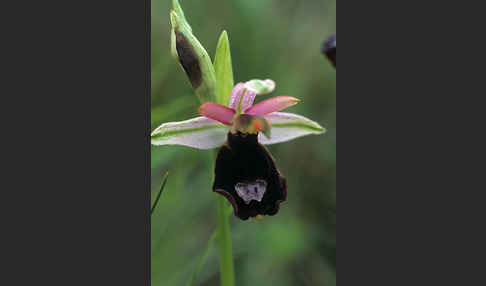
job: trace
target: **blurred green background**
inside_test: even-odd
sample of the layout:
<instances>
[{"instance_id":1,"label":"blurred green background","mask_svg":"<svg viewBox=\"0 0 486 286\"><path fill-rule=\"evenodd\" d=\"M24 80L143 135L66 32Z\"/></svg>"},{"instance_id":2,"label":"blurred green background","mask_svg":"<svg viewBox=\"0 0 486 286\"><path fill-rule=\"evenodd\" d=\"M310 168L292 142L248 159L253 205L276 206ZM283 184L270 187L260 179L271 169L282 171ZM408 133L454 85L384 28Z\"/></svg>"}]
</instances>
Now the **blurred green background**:
<instances>
[{"instance_id":1,"label":"blurred green background","mask_svg":"<svg viewBox=\"0 0 486 286\"><path fill-rule=\"evenodd\" d=\"M230 40L235 83L255 78L276 80L276 91L270 95L257 97L256 102L274 95L289 95L302 99L301 103L284 111L301 114L319 123L329 131L324 135L303 137L289 142L267 146L276 160L277 166L288 182L288 200L282 204L279 213L259 221L254 220L242 221L232 215L230 219L232 234L236 281L237 286L284 285L336 285L336 72L319 50L324 39L336 31L336 2L323 0L211 0L179 0L196 35L213 59L218 38L223 29L227 30ZM164 173L170 169L168 182L151 222L152 286L185 285L216 226L216 194L211 191L213 152L175 146L151 147L152 198L155 198ZM152 130L163 122L184 120L197 116L198 101L182 69L169 53L170 32L169 13L172 5L170 0L152 0L151 53L152 106L151 121ZM219 285L217 245L215 244L196 281L196 285Z\"/></svg>"}]
</instances>

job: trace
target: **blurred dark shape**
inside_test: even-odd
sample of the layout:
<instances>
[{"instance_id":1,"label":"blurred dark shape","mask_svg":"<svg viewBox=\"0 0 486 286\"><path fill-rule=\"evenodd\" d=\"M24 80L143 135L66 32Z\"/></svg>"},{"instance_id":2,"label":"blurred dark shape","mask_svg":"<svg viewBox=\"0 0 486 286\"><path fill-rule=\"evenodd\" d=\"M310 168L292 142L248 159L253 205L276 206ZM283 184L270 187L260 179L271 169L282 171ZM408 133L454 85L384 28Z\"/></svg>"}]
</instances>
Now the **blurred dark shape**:
<instances>
[{"instance_id":1,"label":"blurred dark shape","mask_svg":"<svg viewBox=\"0 0 486 286\"><path fill-rule=\"evenodd\" d=\"M333 35L329 37L323 42L321 49L321 52L326 56L336 69L336 35Z\"/></svg>"}]
</instances>

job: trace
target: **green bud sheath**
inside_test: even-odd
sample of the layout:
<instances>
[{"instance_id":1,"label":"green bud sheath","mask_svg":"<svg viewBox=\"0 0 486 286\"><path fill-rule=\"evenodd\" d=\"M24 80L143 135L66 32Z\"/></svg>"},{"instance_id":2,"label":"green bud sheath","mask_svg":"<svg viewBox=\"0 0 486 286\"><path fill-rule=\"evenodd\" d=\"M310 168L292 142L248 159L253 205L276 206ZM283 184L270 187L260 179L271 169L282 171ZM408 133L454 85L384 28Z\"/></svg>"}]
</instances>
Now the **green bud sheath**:
<instances>
[{"instance_id":1,"label":"green bud sheath","mask_svg":"<svg viewBox=\"0 0 486 286\"><path fill-rule=\"evenodd\" d=\"M172 56L175 60L179 60L178 53L177 55L176 42L176 37L174 29L172 27L171 31L170 50Z\"/></svg>"},{"instance_id":2,"label":"green bud sheath","mask_svg":"<svg viewBox=\"0 0 486 286\"><path fill-rule=\"evenodd\" d=\"M180 19L180 23L185 25L189 32L192 33L192 29L185 17L184 13L180 4L178 0L173 0L172 2L174 11L176 12Z\"/></svg>"},{"instance_id":3,"label":"green bud sheath","mask_svg":"<svg viewBox=\"0 0 486 286\"><path fill-rule=\"evenodd\" d=\"M171 53L178 58L181 65L185 71L194 90L202 103L207 102L214 102L216 99L216 80L215 71L210 58L207 52L197 39L191 32L189 28L173 9L170 13L170 17L172 26L171 37Z\"/></svg>"}]
</instances>

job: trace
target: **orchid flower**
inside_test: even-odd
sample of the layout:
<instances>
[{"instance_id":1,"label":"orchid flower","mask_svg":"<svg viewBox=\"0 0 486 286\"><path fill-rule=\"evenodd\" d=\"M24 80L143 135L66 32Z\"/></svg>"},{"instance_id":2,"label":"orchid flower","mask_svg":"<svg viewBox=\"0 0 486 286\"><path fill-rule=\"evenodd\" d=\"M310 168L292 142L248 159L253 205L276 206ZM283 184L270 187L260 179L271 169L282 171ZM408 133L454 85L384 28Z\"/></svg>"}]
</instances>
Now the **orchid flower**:
<instances>
[{"instance_id":1,"label":"orchid flower","mask_svg":"<svg viewBox=\"0 0 486 286\"><path fill-rule=\"evenodd\" d=\"M202 116L184 121L164 123L155 129L151 135L151 141L153 145L181 145L199 149L211 149L221 147L216 160L215 179L212 190L225 196L232 205L236 216L244 220L250 217L260 217L264 215L273 215L278 212L280 203L286 200L287 190L286 180L276 168L273 158L263 145L273 144L288 141L305 135L325 133L325 129L315 122L300 115L278 111L297 104L299 100L290 96L276 96L253 105L256 95L271 93L275 88L275 82L269 79L265 80L251 80L244 83L239 83L234 86L227 106L211 102L207 102L201 105L199 111Z\"/></svg>"},{"instance_id":2,"label":"orchid flower","mask_svg":"<svg viewBox=\"0 0 486 286\"><path fill-rule=\"evenodd\" d=\"M246 114L262 116L271 124L271 136L267 137L262 134L257 135L259 142L264 145L274 144L289 141L307 135L324 133L325 129L315 122L300 115L278 111L296 104L299 100L293 97L285 96L274 97L253 105L256 95L271 93L275 87L274 81L268 80L252 80L245 83L239 83L233 88L231 97L227 106L225 106L210 102L201 105L200 110L202 116L183 121L165 123L157 127L151 134L151 144L156 145L180 145L200 149L212 149L220 147L225 143L227 133L231 130L233 118L236 114L238 105L241 99L241 108Z\"/></svg>"}]
</instances>

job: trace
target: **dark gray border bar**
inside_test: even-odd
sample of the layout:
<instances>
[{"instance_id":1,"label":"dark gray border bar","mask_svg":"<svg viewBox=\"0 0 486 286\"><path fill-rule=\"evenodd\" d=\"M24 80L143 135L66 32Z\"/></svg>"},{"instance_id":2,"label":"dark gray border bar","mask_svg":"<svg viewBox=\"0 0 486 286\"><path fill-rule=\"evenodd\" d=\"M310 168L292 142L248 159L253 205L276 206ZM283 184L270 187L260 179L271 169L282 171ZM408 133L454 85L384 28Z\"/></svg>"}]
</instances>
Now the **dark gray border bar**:
<instances>
[{"instance_id":1,"label":"dark gray border bar","mask_svg":"<svg viewBox=\"0 0 486 286\"><path fill-rule=\"evenodd\" d=\"M2 40L5 53L2 60L3 78L1 87L2 101L2 151L1 210L6 223L2 223L1 263L5 265L0 278L0 285L150 285L150 137L150 0L138 1L88 1L68 3L30 3L4 9L12 19L5 19L9 24Z\"/></svg>"}]
</instances>

